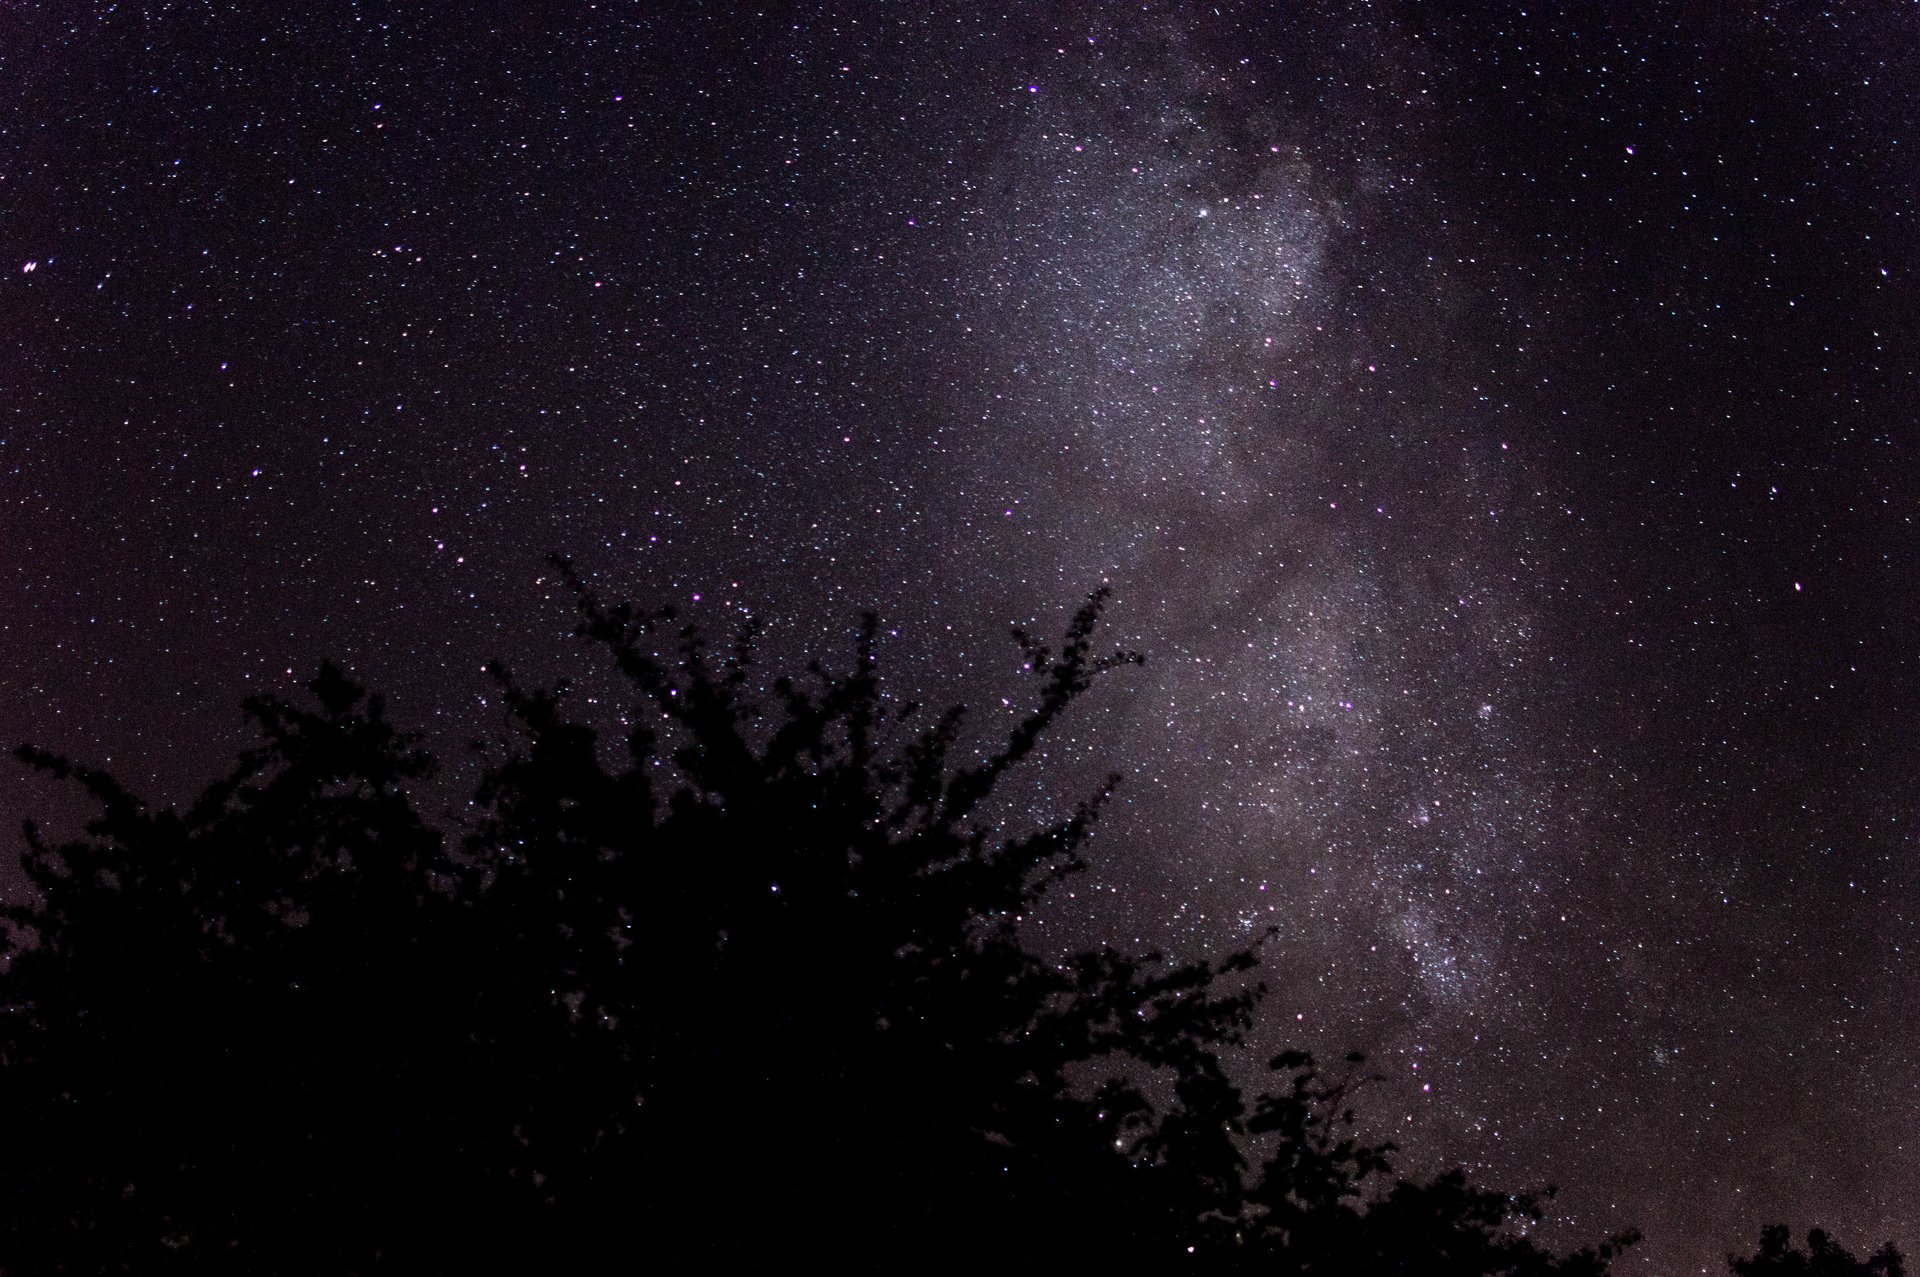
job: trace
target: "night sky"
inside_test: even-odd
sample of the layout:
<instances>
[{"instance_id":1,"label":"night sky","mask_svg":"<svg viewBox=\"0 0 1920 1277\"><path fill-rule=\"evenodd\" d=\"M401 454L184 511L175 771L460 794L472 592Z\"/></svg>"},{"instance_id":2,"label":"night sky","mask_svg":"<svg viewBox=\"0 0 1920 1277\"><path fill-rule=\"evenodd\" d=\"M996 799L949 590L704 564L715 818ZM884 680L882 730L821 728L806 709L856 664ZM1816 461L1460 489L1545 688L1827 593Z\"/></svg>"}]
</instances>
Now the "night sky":
<instances>
[{"instance_id":1,"label":"night sky","mask_svg":"<svg viewBox=\"0 0 1920 1277\"><path fill-rule=\"evenodd\" d=\"M0 733L103 762L155 797L181 799L248 742L238 698L294 688L333 655L451 755L499 717L480 663L500 655L534 679L571 670L570 615L543 555L563 550L607 593L678 605L716 630L761 617L771 660L847 654L861 608L879 610L900 694L970 701L985 732L1022 703L1014 623L1052 632L1092 587L1113 586L1107 633L1150 657L1104 682L1021 780L1011 815L1061 810L1112 768L1126 777L1084 874L1032 919L1036 946L1103 942L1215 957L1273 927L1257 1046L1372 1053L1371 1126L1429 1169L1457 1160L1502 1187L1558 1182L1556 1241L1643 1227L1623 1273L1716 1271L1770 1219L1829 1226L1852 1248L1920 1243L1920 528L1920 305L1920 7L1797 3L910 5L150 3L9 0L0 9ZM0 819L64 810L54 789L20 777L0 788Z\"/></svg>"}]
</instances>

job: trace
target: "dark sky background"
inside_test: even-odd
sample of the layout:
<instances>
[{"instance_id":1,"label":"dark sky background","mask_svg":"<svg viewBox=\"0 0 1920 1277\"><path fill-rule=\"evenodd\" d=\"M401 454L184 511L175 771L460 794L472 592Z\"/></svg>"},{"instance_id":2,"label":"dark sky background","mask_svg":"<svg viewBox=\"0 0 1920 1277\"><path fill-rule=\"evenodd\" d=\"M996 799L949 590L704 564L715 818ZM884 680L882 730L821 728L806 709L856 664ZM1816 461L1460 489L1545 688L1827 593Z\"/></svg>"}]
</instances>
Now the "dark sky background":
<instances>
[{"instance_id":1,"label":"dark sky background","mask_svg":"<svg viewBox=\"0 0 1920 1277\"><path fill-rule=\"evenodd\" d=\"M1650 1234L1623 1272L1713 1272L1768 1219L1920 1248L1920 801L1915 280L1920 264L1920 9L1799 3L908 5L3 3L0 18L0 733L106 762L156 797L181 798L247 741L236 703L247 690L291 690L332 654L452 753L490 716L480 662L498 654L536 677L569 669L568 615L541 556L565 550L610 593L679 603L712 627L762 616L775 653L841 653L861 607L880 609L901 688L980 704L984 729L1021 688L1009 624L1052 630L1092 586L1112 582L1111 632L1151 657L1091 697L1014 804L1057 810L1112 767L1127 777L1089 873L1036 917L1036 945L1103 939L1197 958L1276 927L1258 1046L1366 1047L1382 1070L1370 1118L1422 1167L1461 1161L1499 1185L1560 1184L1558 1240L1637 1224ZM9 779L0 818L63 810L55 791Z\"/></svg>"}]
</instances>

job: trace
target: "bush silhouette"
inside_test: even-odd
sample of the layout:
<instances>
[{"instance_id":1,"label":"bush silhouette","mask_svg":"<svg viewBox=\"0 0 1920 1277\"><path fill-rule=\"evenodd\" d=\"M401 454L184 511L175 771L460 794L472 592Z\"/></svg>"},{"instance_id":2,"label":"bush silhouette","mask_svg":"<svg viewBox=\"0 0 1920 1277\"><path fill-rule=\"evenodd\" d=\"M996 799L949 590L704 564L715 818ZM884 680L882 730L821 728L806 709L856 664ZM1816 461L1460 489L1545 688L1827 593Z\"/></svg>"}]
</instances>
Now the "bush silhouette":
<instances>
[{"instance_id":1,"label":"bush silhouette","mask_svg":"<svg viewBox=\"0 0 1920 1277\"><path fill-rule=\"evenodd\" d=\"M1349 1103L1360 1058L1335 1077L1296 1051L1272 1059L1272 1091L1247 1097L1227 1072L1260 997L1250 951L1213 964L1097 950L1047 962L1020 944L1020 920L1053 883L1077 871L1111 785L1038 828L1007 830L994 814L996 789L1104 673L1141 658L1093 647L1104 593L1078 610L1057 648L1015 633L1035 687L1030 710L994 748L965 751L961 710L929 717L885 692L872 617L859 630L849 670L763 678L751 631L718 655L669 614L604 603L562 562L580 630L634 693L615 740L574 716L566 688L528 689L494 669L514 739L488 761L470 825L449 833L422 818L411 796L433 761L339 670L323 667L304 707L261 696L245 702L264 742L184 810L152 810L104 773L29 748L26 762L86 787L100 809L84 838L51 846L29 828L24 864L41 898L3 909L12 961L0 980L0 1113L10 1137L0 1176L0 1264L17 1272L317 1273L612 1269L826 1260L847 1271L1175 1259L1205 1272L1600 1274L1625 1238L1558 1256L1523 1236L1538 1202L1471 1186L1460 1173L1421 1183L1395 1176L1389 1146L1360 1139Z\"/></svg>"},{"instance_id":2,"label":"bush silhouette","mask_svg":"<svg viewBox=\"0 0 1920 1277\"><path fill-rule=\"evenodd\" d=\"M1820 1229L1809 1230L1805 1250L1792 1246L1790 1229L1784 1225L1771 1225L1763 1228L1758 1251L1751 1257L1728 1256L1728 1264L1736 1277L1903 1277L1903 1256L1890 1241L1868 1258L1860 1261Z\"/></svg>"}]
</instances>

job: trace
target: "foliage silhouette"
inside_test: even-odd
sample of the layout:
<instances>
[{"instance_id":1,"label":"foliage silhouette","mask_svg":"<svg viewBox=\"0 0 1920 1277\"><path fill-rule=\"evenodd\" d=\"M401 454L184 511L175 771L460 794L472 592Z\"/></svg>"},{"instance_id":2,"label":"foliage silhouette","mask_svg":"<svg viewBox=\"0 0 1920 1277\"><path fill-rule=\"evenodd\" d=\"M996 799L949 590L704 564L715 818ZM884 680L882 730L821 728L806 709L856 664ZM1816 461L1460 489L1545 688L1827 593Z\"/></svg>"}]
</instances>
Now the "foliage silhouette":
<instances>
[{"instance_id":1,"label":"foliage silhouette","mask_svg":"<svg viewBox=\"0 0 1920 1277\"><path fill-rule=\"evenodd\" d=\"M1809 1230L1805 1250L1792 1245L1790 1229L1784 1225L1770 1225L1762 1229L1759 1250L1751 1257L1728 1256L1729 1267L1736 1277L1903 1277L1904 1258L1891 1241L1866 1259L1859 1259L1835 1242L1821 1228Z\"/></svg>"},{"instance_id":2,"label":"foliage silhouette","mask_svg":"<svg viewBox=\"0 0 1920 1277\"><path fill-rule=\"evenodd\" d=\"M1422 1183L1395 1177L1390 1149L1355 1134L1356 1055L1337 1078L1297 1051L1273 1058L1274 1090L1248 1099L1227 1072L1259 999L1252 952L1191 964L1098 949L1046 962L1020 944L1021 919L1055 881L1075 872L1112 784L1040 827L1008 832L995 814L997 787L1102 674L1141 658L1093 646L1104 592L1077 611L1057 649L1015 632L1037 694L997 747L969 753L958 708L927 720L880 685L875 620L860 627L850 670L763 679L751 630L719 656L670 614L606 604L558 560L579 609L578 633L605 654L634 695L616 744L572 714L567 688L527 689L494 668L513 740L488 760L471 824L454 838L422 819L410 795L434 764L372 697L329 666L309 686L309 708L259 696L245 703L265 740L185 810L151 810L104 773L28 748L26 762L86 787L101 812L82 839L51 846L30 828L23 861L41 899L2 909L12 960L0 983L0 1113L10 1137L0 1179L0 1266L19 1272L347 1273L646 1267L830 1257L848 1271L1174 1259L1206 1272L1600 1274L1626 1238L1558 1256L1524 1235L1539 1202L1473 1187L1458 1172Z\"/></svg>"}]
</instances>

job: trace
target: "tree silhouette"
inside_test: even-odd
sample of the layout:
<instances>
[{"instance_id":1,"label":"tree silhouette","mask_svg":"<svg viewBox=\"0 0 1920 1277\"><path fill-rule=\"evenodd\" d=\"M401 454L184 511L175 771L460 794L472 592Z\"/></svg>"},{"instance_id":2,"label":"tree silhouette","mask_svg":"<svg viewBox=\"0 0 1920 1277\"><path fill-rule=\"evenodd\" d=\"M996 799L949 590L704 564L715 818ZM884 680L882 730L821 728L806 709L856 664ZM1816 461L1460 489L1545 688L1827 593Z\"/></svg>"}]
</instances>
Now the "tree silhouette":
<instances>
[{"instance_id":1,"label":"tree silhouette","mask_svg":"<svg viewBox=\"0 0 1920 1277\"><path fill-rule=\"evenodd\" d=\"M1557 1256L1523 1235L1539 1203L1471 1186L1460 1173L1421 1183L1395 1177L1389 1147L1359 1138L1350 1102L1360 1058L1335 1078L1297 1051L1273 1058L1274 1090L1248 1098L1228 1072L1260 997L1253 952L1196 964L1096 949L1048 961L1021 944L1021 922L1053 883L1079 869L1112 783L1037 828L1009 829L997 788L1103 674L1141 658L1093 647L1104 592L1077 611L1057 649L1017 632L1032 706L996 746L968 749L961 710L928 717L881 685L876 621L864 621L847 671L764 678L751 630L718 655L670 614L608 604L556 560L579 609L579 629L633 692L615 738L575 716L567 688L527 689L496 667L511 739L488 757L472 823L452 837L421 818L410 795L433 763L370 697L330 666L309 686L313 708L249 699L264 743L184 810L151 810L104 773L29 749L25 761L85 786L101 810L82 839L50 846L29 828L24 864L41 898L2 910L13 960L0 982L0 1109L10 1140L0 1176L0 1265L18 1272L401 1272L715 1266L825 1258L850 1271L1175 1259L1209 1272L1600 1274L1624 1239Z\"/></svg>"},{"instance_id":2,"label":"tree silhouette","mask_svg":"<svg viewBox=\"0 0 1920 1277\"><path fill-rule=\"evenodd\" d=\"M1866 1260L1858 1259L1834 1241L1821 1228L1809 1230L1805 1250L1793 1246L1787 1225L1770 1225L1763 1228L1758 1251L1751 1257L1728 1256L1729 1267L1737 1277L1903 1277L1903 1256L1890 1240Z\"/></svg>"},{"instance_id":3,"label":"tree silhouette","mask_svg":"<svg viewBox=\"0 0 1920 1277\"><path fill-rule=\"evenodd\" d=\"M266 742L184 811L151 811L106 774L26 749L28 763L84 785L101 807L85 838L50 847L30 827L23 862L41 900L4 907L12 963L0 983L0 1108L9 1127L9 1157L1 1164L0 1262L13 1272L281 1271L295 1247L309 1272L365 1269L409 1234L414 1213L437 1210L463 1156L486 1097L460 1058L460 976L442 939L453 906L441 836L417 818L404 787L430 771L429 759L331 666L309 686L318 708L304 711L264 697L246 703Z\"/></svg>"}]
</instances>

